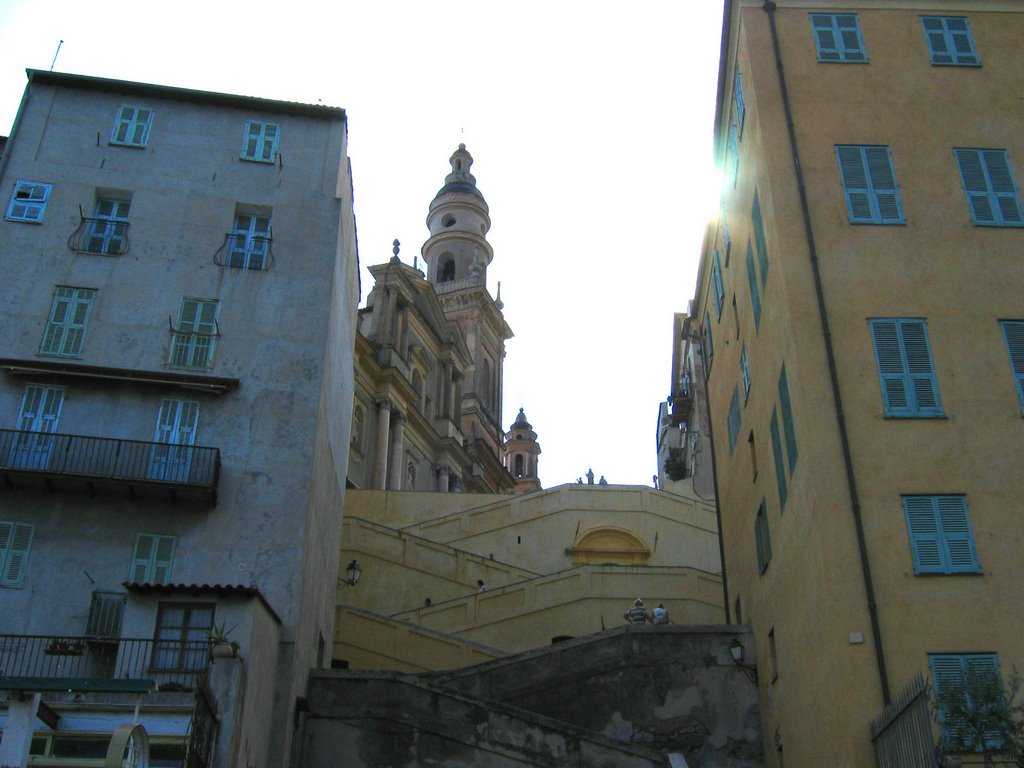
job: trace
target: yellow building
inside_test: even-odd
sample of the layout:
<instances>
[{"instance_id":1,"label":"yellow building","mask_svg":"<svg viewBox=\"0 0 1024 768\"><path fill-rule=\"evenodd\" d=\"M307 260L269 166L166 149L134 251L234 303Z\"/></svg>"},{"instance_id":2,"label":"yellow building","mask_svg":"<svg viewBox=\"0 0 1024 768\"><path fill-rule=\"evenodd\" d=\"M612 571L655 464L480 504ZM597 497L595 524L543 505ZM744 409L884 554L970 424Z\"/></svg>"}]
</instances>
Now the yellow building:
<instances>
[{"instance_id":1,"label":"yellow building","mask_svg":"<svg viewBox=\"0 0 1024 768\"><path fill-rule=\"evenodd\" d=\"M873 740L872 721L919 673L937 689L947 689L970 670L1024 665L1019 606L1022 578L1020 500L1024 495L1021 459L1024 380L1024 215L1017 181L1024 178L1023 7L1018 0L841 2L730 0L725 6L715 143L725 171L721 218L708 229L688 331L703 343L731 619L753 626L768 766L873 766L886 733Z\"/></svg>"}]
</instances>

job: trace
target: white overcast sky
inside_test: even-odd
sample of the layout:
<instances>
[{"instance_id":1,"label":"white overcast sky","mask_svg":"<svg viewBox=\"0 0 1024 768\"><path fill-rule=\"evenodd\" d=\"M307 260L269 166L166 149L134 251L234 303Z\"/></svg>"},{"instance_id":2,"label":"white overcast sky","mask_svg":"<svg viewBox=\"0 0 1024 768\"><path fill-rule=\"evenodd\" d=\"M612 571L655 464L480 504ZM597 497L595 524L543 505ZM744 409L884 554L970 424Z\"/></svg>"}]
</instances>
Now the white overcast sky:
<instances>
[{"instance_id":1,"label":"white overcast sky","mask_svg":"<svg viewBox=\"0 0 1024 768\"><path fill-rule=\"evenodd\" d=\"M506 347L503 426L508 429L522 405L541 443L540 478L545 487L574 481L591 467L611 483L649 484L656 467L655 436L658 403L669 394L672 313L685 310L693 294L704 225L717 209L718 193L711 146L721 28L722 0L576 1L337 0L332 3L195 0L106 6L81 0L0 0L0 135L8 135L24 88L26 68L49 69L61 39L55 71L343 107L347 112L361 265L365 267L390 259L392 239L401 240L403 261L410 264L426 239L426 209L449 171L448 158L461 141L472 152L478 186L491 206L493 258L487 284L493 296L500 280L506 318L515 334ZM371 280L363 269L363 300Z\"/></svg>"}]
</instances>

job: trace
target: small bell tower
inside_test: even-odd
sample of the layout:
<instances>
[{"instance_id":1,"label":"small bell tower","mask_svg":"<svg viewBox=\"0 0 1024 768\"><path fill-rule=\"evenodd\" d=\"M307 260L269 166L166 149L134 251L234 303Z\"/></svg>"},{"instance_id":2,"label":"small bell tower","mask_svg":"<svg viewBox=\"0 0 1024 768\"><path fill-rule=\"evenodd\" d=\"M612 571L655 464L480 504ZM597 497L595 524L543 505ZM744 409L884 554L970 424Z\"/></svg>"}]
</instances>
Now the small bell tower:
<instances>
[{"instance_id":1,"label":"small bell tower","mask_svg":"<svg viewBox=\"0 0 1024 768\"><path fill-rule=\"evenodd\" d=\"M518 416L507 434L505 445L506 452L505 465L516 481L515 494L520 495L542 490L538 475L538 457L541 452L536 433L526 418L523 408L519 408Z\"/></svg>"}]
</instances>

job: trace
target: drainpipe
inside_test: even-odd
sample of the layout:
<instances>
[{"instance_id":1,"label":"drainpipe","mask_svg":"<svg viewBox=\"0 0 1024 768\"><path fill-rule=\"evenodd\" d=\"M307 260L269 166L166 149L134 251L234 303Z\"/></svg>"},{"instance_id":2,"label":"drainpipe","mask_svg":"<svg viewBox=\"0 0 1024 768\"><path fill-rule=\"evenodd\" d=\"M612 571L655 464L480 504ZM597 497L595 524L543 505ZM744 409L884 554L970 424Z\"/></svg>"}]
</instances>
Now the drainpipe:
<instances>
[{"instance_id":1,"label":"drainpipe","mask_svg":"<svg viewBox=\"0 0 1024 768\"><path fill-rule=\"evenodd\" d=\"M889 704L891 700L885 662L876 602L873 586L857 488L837 373L837 369L825 301L805 184L798 149L793 118L783 66L775 18L776 3L771 0L764 0L763 9L768 15L776 64L792 154L809 254L813 275L828 364L848 487L858 543L859 553L884 704Z\"/></svg>"}]
</instances>

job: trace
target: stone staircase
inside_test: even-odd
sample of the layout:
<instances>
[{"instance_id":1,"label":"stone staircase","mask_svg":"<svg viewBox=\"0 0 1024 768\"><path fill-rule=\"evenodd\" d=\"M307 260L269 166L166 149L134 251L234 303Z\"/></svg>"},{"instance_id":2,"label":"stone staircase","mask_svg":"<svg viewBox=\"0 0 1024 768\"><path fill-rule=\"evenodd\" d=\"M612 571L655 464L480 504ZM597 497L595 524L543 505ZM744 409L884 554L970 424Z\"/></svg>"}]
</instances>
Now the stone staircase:
<instances>
[{"instance_id":1,"label":"stone staircase","mask_svg":"<svg viewBox=\"0 0 1024 768\"><path fill-rule=\"evenodd\" d=\"M756 688L732 660L727 647L735 637L752 649L752 639L746 626L624 626L455 670L412 675L400 672L324 670L311 673L302 738L302 765L308 768L370 768L431 766L437 768L529 766L642 767L680 765L726 768L763 768Z\"/></svg>"}]
</instances>

